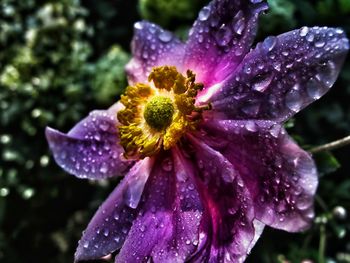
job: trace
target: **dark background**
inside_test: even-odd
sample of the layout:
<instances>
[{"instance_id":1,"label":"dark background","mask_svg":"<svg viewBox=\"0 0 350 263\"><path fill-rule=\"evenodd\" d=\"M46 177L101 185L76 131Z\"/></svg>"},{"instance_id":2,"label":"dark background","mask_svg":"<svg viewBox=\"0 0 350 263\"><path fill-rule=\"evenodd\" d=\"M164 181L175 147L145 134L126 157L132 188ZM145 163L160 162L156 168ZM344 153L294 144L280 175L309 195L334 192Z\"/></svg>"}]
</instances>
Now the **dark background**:
<instances>
[{"instance_id":1,"label":"dark background","mask_svg":"<svg viewBox=\"0 0 350 263\"><path fill-rule=\"evenodd\" d=\"M80 236L95 211L116 185L116 180L93 182L77 179L63 172L51 159L44 136L44 130L47 125L66 131L90 111L97 108L106 108L116 101L126 85L124 66L130 57L130 45L134 21L145 19L158 23L184 37L200 8L208 2L204 0L64 0L56 1L34 0L0 0L0 263L37 262L64 263L73 261L73 255ZM329 153L315 154L320 172L320 182L316 204L316 218L312 228L304 233L294 234L268 229L264 233L247 262L301 262L307 259L317 262L350 262L350 220L344 216L342 208L350 213L350 146ZM348 57L339 79L328 94L298 115L286 125L294 137L305 149L350 135L350 62ZM268 35L275 35L306 25L335 26L344 28L350 36L350 0L269 0L271 9L261 20L258 42Z\"/></svg>"}]
</instances>

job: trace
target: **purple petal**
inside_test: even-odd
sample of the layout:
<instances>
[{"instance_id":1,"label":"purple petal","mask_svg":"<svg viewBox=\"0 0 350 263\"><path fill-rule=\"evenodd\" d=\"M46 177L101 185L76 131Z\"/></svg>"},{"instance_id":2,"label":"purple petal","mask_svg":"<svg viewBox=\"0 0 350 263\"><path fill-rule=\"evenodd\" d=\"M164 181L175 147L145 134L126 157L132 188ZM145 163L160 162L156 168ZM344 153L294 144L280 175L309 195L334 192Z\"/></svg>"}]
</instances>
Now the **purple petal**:
<instances>
[{"instance_id":1,"label":"purple petal","mask_svg":"<svg viewBox=\"0 0 350 263\"><path fill-rule=\"evenodd\" d=\"M265 2L254 4L253 1L241 0L214 0L200 11L198 18L190 32L189 39L186 48L184 63L185 67L194 71L197 75L197 81L202 82L207 86L220 82L225 79L227 75L232 73L249 50L254 39L257 29L257 22L259 13L268 8Z\"/></svg>"},{"instance_id":2,"label":"purple petal","mask_svg":"<svg viewBox=\"0 0 350 263\"><path fill-rule=\"evenodd\" d=\"M326 93L336 80L350 44L341 29L315 27L311 28L304 27L281 35L277 37L268 37L263 43L259 43L255 49L248 54L233 76L224 83L217 91L211 99L214 110L224 113L228 119L273 119L277 121L284 121Z\"/></svg>"},{"instance_id":3,"label":"purple petal","mask_svg":"<svg viewBox=\"0 0 350 263\"><path fill-rule=\"evenodd\" d=\"M84 233L79 243L75 256L75 261L98 259L115 251L122 246L128 233L133 221L137 215L137 212L134 208L138 205L134 202L134 198L130 204L130 192L133 196L137 196L139 200L143 191L143 187L135 187L135 182L140 181L145 184L148 178L152 164L152 160L146 159L135 164L135 165L98 210L92 219Z\"/></svg>"},{"instance_id":4,"label":"purple petal","mask_svg":"<svg viewBox=\"0 0 350 263\"><path fill-rule=\"evenodd\" d=\"M315 165L310 155L296 145L286 133L282 126L270 121L214 121L205 127L207 134L203 139L214 148L222 153L231 163L233 163L241 175L253 198L255 208L256 218L263 223L274 227L292 232L304 230L309 226L314 216L313 207L313 201L318 182L317 174ZM222 144L217 144L218 140Z\"/></svg>"},{"instance_id":5,"label":"purple petal","mask_svg":"<svg viewBox=\"0 0 350 263\"><path fill-rule=\"evenodd\" d=\"M198 230L202 212L202 208L198 193L196 190L191 168L183 165L181 157L172 158L169 152L160 155L145 188L145 192L143 196L138 215L131 228L125 243L116 258L116 262L142 262L152 258L153 262L185 262L187 258L191 255L198 245Z\"/></svg>"},{"instance_id":6,"label":"purple petal","mask_svg":"<svg viewBox=\"0 0 350 263\"><path fill-rule=\"evenodd\" d=\"M205 261L214 262L242 262L246 257L252 241L254 237L254 228L253 226L254 212L250 197L250 193L241 178L239 172L231 162L221 154L202 142L201 142L190 135L190 139L194 147L193 152L202 184L200 188L203 192L206 208L208 214L209 220L203 222L201 232L201 251L196 256L196 262L201 262Z\"/></svg>"},{"instance_id":7,"label":"purple petal","mask_svg":"<svg viewBox=\"0 0 350 263\"><path fill-rule=\"evenodd\" d=\"M143 82L147 81L147 78L153 67L165 65L176 66L181 72L182 68L182 65L184 49L184 44L170 32L165 30L154 24L144 21L140 22L137 22L134 27L134 36L131 47L133 57L131 61L127 64L126 69L130 83Z\"/></svg>"},{"instance_id":8,"label":"purple petal","mask_svg":"<svg viewBox=\"0 0 350 263\"><path fill-rule=\"evenodd\" d=\"M99 179L120 175L130 166L131 162L123 161L120 156L123 152L122 148L119 144L119 138L117 128L117 111L120 106L117 104L106 111L101 110L91 112L88 117L79 122L72 130L65 134L51 128L46 128L46 136L55 160L64 170L80 178Z\"/></svg>"}]
</instances>

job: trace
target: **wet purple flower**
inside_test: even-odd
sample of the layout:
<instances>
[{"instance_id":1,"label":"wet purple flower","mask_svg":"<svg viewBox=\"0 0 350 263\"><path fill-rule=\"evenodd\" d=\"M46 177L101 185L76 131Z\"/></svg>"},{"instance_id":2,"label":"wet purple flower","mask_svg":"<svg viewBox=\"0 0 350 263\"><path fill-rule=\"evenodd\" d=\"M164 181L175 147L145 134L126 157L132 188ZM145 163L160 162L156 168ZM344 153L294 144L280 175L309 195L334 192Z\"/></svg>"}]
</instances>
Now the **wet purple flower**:
<instances>
[{"instance_id":1,"label":"wet purple flower","mask_svg":"<svg viewBox=\"0 0 350 263\"><path fill-rule=\"evenodd\" d=\"M336 79L349 47L348 41L341 29L322 27L305 27L274 37L269 37L251 49L257 27L258 16L269 7L263 0L214 0L200 11L198 18L190 32L187 43L183 43L170 33L151 23L139 22L135 24L135 34L132 44L133 58L127 66L129 86L119 102L107 110L94 111L66 134L47 127L46 134L56 162L64 169L79 178L102 179L114 176L126 176L96 213L80 240L75 257L76 261L98 259L119 250L115 262L243 262L266 225L291 232L302 231L308 227L313 218L313 199L318 182L316 168L311 156L297 145L288 135L283 127L283 123L306 106L327 92Z\"/></svg>"}]
</instances>

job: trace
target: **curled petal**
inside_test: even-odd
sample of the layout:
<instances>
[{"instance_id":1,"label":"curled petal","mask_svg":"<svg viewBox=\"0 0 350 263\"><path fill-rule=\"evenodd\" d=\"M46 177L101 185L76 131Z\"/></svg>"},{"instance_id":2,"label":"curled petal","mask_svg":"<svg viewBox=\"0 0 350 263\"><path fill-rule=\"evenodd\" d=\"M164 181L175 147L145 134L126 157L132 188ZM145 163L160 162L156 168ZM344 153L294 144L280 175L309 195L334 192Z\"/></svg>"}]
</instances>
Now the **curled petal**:
<instances>
[{"instance_id":1,"label":"curled petal","mask_svg":"<svg viewBox=\"0 0 350 263\"><path fill-rule=\"evenodd\" d=\"M125 243L116 258L116 262L143 262L150 258L152 262L185 262L197 247L198 243L198 231L202 213L202 206L193 181L193 175L190 167L184 167L180 158L171 156L169 152L157 157L157 163L160 164L155 166L145 188L145 192L139 207L139 213L131 228Z\"/></svg>"},{"instance_id":2,"label":"curled petal","mask_svg":"<svg viewBox=\"0 0 350 263\"><path fill-rule=\"evenodd\" d=\"M84 233L79 243L75 256L76 261L99 259L121 248L129 231L133 221L137 215L137 210L135 210L138 203L134 203L134 199L130 203L130 195L137 196L139 201L144 187L135 187L135 182L143 182L143 186L147 181L152 165L152 160L146 159L135 164L135 165L98 210L92 219Z\"/></svg>"},{"instance_id":3,"label":"curled petal","mask_svg":"<svg viewBox=\"0 0 350 263\"><path fill-rule=\"evenodd\" d=\"M253 3L253 1L241 0L214 0L200 11L198 18L190 32L189 39L186 47L186 51L184 61L184 65L196 72L198 82L203 82L206 86L210 86L214 83L220 82L225 79L228 74L232 73L249 50L254 39L257 29L257 22L259 13L268 8L267 4L263 1L258 1L261 3Z\"/></svg>"},{"instance_id":4,"label":"curled petal","mask_svg":"<svg viewBox=\"0 0 350 263\"><path fill-rule=\"evenodd\" d=\"M247 55L240 65L237 70L213 96L211 99L214 110L225 113L227 119L272 119L278 121L284 121L326 93L336 80L349 48L349 44L343 30L325 27L321 28L317 27L311 28L304 27L275 37L268 37L263 43L259 43L256 48Z\"/></svg>"},{"instance_id":5,"label":"curled petal","mask_svg":"<svg viewBox=\"0 0 350 263\"><path fill-rule=\"evenodd\" d=\"M202 186L198 187L202 191L203 201L206 206L206 213L205 220L202 222L200 236L200 249L195 257L197 262L243 262L247 255L250 245L254 238L254 228L253 224L254 216L254 211L250 194L235 166L227 158L204 143L191 136L189 136L194 148L193 155L196 157L194 161L197 165Z\"/></svg>"},{"instance_id":6,"label":"curled petal","mask_svg":"<svg viewBox=\"0 0 350 263\"><path fill-rule=\"evenodd\" d=\"M117 111L120 106L117 104L106 111L101 110L91 112L88 117L79 122L72 130L65 134L51 128L46 128L46 136L55 160L64 170L80 178L99 179L120 175L124 173L131 163L120 158L123 150L119 143L119 138L117 128Z\"/></svg>"},{"instance_id":7,"label":"curled petal","mask_svg":"<svg viewBox=\"0 0 350 263\"><path fill-rule=\"evenodd\" d=\"M147 78L153 67L163 65L176 66L181 72L182 68L182 65L184 49L184 44L170 32L165 30L154 24L144 21L140 22L137 22L134 27L134 36L131 46L133 57L126 67L126 69L130 83L143 82L147 81Z\"/></svg>"},{"instance_id":8,"label":"curled petal","mask_svg":"<svg viewBox=\"0 0 350 263\"><path fill-rule=\"evenodd\" d=\"M255 232L254 234L254 238L252 242L250 244L247 253L249 254L250 252L257 242L262 234L265 227L265 224L255 219L254 219L253 223Z\"/></svg>"},{"instance_id":9,"label":"curled petal","mask_svg":"<svg viewBox=\"0 0 350 263\"><path fill-rule=\"evenodd\" d=\"M282 126L271 121L216 121L205 127L207 134L203 138L206 142L219 151L232 163L233 163L241 175L252 196L255 209L256 219L272 227L292 232L300 231L308 228L314 216L313 205L314 197L318 182L317 174L315 165L310 155L298 146L293 141L287 134ZM220 146L216 142L218 140L223 142Z\"/></svg>"}]
</instances>

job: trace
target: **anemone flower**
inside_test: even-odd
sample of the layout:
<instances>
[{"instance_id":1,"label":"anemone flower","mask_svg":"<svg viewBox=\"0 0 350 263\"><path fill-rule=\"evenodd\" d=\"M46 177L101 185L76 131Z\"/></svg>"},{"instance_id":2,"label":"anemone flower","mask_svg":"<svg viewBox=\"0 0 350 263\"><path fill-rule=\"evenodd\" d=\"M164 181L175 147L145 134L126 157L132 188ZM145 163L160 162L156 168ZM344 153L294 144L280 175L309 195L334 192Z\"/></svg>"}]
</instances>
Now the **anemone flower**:
<instances>
[{"instance_id":1,"label":"anemone flower","mask_svg":"<svg viewBox=\"0 0 350 263\"><path fill-rule=\"evenodd\" d=\"M318 182L316 167L309 153L300 148L287 133L282 125L292 116L327 92L336 79L349 47L348 41L342 29L322 27L305 27L277 36L269 37L251 49L257 28L258 16L268 8L267 2L260 0L214 0L200 11L198 18L190 31L187 42L183 43L171 33L154 24L144 21L135 24L135 34L132 44L133 57L126 68L129 85L119 101L109 109L93 111L66 134L47 127L46 135L55 160L66 171L80 178L103 179L115 176L124 176L120 183L98 210L84 232L75 255L76 261L97 259L116 252L115 262L243 262L262 232L265 225L290 232L304 231L314 218L313 201Z\"/></svg>"}]
</instances>

